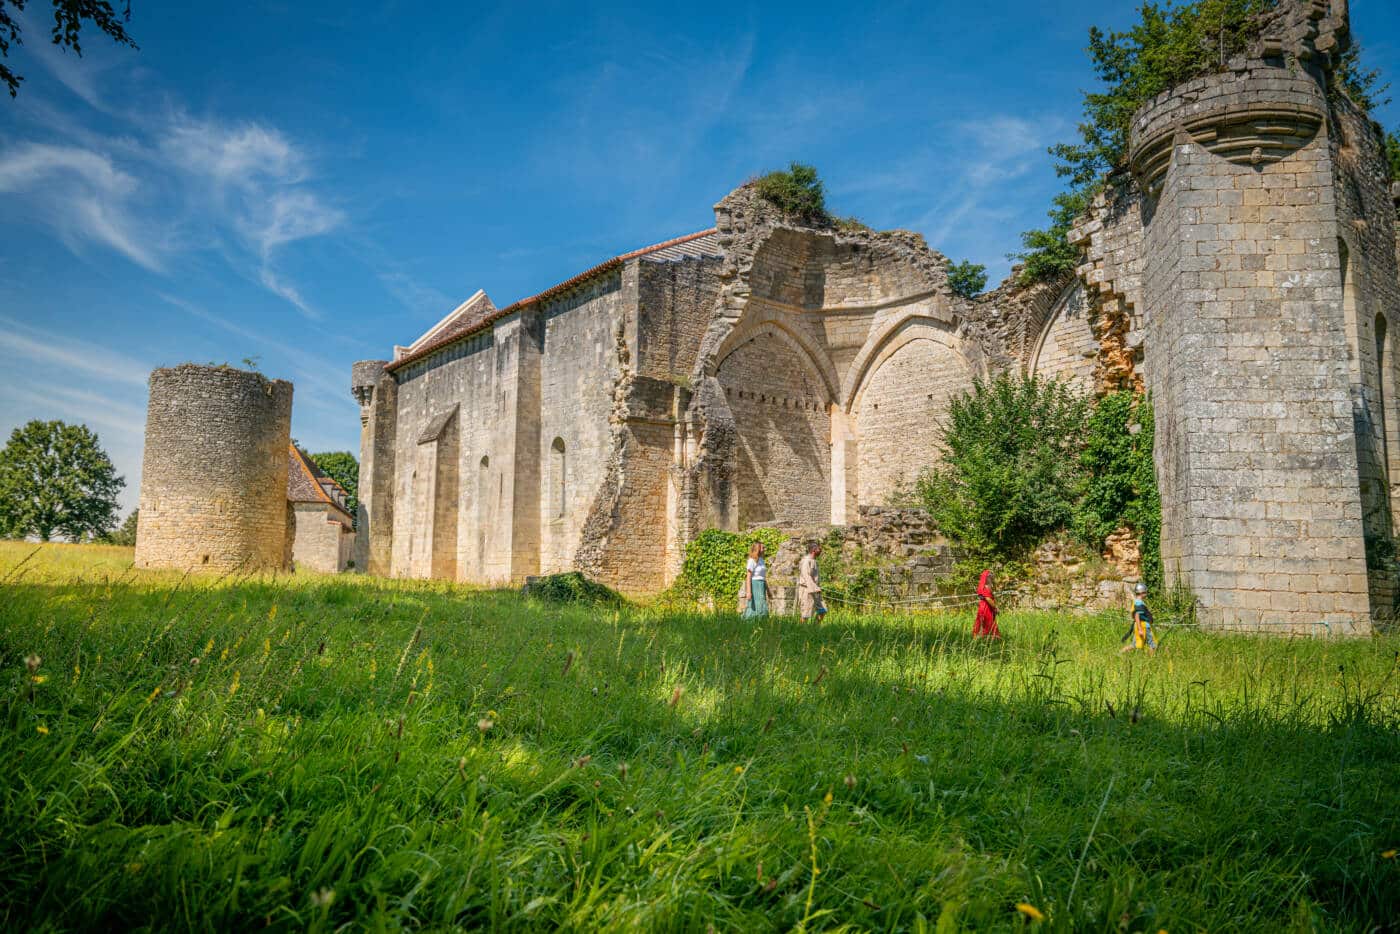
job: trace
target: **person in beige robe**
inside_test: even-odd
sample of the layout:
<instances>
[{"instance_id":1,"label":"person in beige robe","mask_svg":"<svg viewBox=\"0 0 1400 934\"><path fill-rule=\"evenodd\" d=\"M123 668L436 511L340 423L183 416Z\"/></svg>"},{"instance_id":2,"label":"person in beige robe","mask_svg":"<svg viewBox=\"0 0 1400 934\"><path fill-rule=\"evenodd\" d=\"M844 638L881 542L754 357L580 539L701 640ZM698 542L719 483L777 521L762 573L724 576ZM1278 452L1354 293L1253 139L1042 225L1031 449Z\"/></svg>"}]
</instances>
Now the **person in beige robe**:
<instances>
[{"instance_id":1,"label":"person in beige robe","mask_svg":"<svg viewBox=\"0 0 1400 934\"><path fill-rule=\"evenodd\" d=\"M799 563L797 587L799 616L804 623L815 617L819 619L828 612L823 602L819 568L817 560L821 553L821 544L812 543Z\"/></svg>"}]
</instances>

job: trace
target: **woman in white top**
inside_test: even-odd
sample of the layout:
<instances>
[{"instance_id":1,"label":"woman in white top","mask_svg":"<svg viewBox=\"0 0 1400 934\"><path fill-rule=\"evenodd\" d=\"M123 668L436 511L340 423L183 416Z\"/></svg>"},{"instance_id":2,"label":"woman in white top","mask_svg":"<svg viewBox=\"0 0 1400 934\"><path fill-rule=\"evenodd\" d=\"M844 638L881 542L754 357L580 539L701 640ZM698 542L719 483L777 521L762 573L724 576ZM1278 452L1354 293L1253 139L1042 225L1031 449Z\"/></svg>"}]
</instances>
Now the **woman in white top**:
<instances>
[{"instance_id":1,"label":"woman in white top","mask_svg":"<svg viewBox=\"0 0 1400 934\"><path fill-rule=\"evenodd\" d=\"M768 602L766 590L766 564L764 556L764 545L756 540L750 547L746 565L744 589L747 595L746 605L743 610L743 616L747 618L764 617L768 614Z\"/></svg>"}]
</instances>

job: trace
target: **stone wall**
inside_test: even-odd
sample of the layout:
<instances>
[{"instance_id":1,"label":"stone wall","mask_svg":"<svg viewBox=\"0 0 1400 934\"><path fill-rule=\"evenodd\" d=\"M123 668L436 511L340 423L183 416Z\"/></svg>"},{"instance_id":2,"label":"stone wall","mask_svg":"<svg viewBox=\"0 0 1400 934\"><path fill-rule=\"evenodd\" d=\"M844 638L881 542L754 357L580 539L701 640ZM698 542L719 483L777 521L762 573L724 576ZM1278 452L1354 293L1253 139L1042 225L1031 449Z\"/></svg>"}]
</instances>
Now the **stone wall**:
<instances>
[{"instance_id":1,"label":"stone wall","mask_svg":"<svg viewBox=\"0 0 1400 934\"><path fill-rule=\"evenodd\" d=\"M228 367L186 366L155 370L151 375L135 559L136 567L254 571L286 569L291 533L287 495L287 456L293 388L291 383Z\"/></svg>"},{"instance_id":2,"label":"stone wall","mask_svg":"<svg viewBox=\"0 0 1400 934\"><path fill-rule=\"evenodd\" d=\"M955 335L935 329L922 329L908 341L891 342L873 367L851 409L858 434L858 503L866 505L881 505L897 492L909 490L920 473L937 460L950 399L970 386L971 367L957 349Z\"/></svg>"},{"instance_id":3,"label":"stone wall","mask_svg":"<svg viewBox=\"0 0 1400 934\"><path fill-rule=\"evenodd\" d=\"M541 367L540 446L534 457L547 468L541 483L547 494L541 504L541 574L572 570L587 516L603 484L607 466L614 453L613 411L615 389L633 355L625 344L627 322L637 302L638 264L633 261L589 288L553 302L543 310L544 336ZM556 476L561 458L565 476ZM556 449L556 442L563 446L562 459Z\"/></svg>"},{"instance_id":4,"label":"stone wall","mask_svg":"<svg viewBox=\"0 0 1400 934\"><path fill-rule=\"evenodd\" d=\"M361 405L361 431L358 485L357 534L354 545L354 561L357 570L387 577L392 571L392 547L394 523L394 492L397 421L397 381L383 369L387 361L372 360L355 363L352 372L352 393Z\"/></svg>"},{"instance_id":5,"label":"stone wall","mask_svg":"<svg viewBox=\"0 0 1400 934\"><path fill-rule=\"evenodd\" d=\"M1150 104L1135 119L1131 150L1140 187L1157 196L1146 212L1143 291L1147 307L1147 369L1157 426L1157 466L1163 504L1162 552L1167 578L1183 580L1200 599L1202 620L1208 625L1310 632L1321 624L1337 632L1367 632L1370 620L1348 358L1355 352L1345 323L1325 96L1315 78L1261 66L1197 81ZM1288 104L1286 116L1273 109L1278 100Z\"/></svg>"},{"instance_id":6,"label":"stone wall","mask_svg":"<svg viewBox=\"0 0 1400 934\"><path fill-rule=\"evenodd\" d=\"M1028 371L1035 376L1061 379L1087 393L1095 390L1095 370L1100 351L1100 343L1093 330L1091 313L1094 309L1082 284L1077 279L1070 287L1065 289L1054 305L1047 323L1037 343L1031 350Z\"/></svg>"},{"instance_id":7,"label":"stone wall","mask_svg":"<svg viewBox=\"0 0 1400 934\"><path fill-rule=\"evenodd\" d=\"M830 519L830 445L826 395L818 376L796 346L779 330L759 331L728 355L720 366L717 374L738 427L736 489L739 526L774 525L788 527L819 524Z\"/></svg>"},{"instance_id":8,"label":"stone wall","mask_svg":"<svg viewBox=\"0 0 1400 934\"><path fill-rule=\"evenodd\" d=\"M354 532L337 519L330 506L313 503L295 503L295 537L293 545L292 558L297 569L306 569L324 573L338 573L344 570L350 557L354 539Z\"/></svg>"}]
</instances>

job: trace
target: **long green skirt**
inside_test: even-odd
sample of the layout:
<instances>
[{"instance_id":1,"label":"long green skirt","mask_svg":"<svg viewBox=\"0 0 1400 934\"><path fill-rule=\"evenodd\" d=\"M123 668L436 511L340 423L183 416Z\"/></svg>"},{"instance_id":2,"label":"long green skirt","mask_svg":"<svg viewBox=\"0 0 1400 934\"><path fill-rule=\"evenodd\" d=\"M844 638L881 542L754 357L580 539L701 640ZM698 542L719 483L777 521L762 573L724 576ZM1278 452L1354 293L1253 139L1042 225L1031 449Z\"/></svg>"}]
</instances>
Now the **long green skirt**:
<instances>
[{"instance_id":1,"label":"long green skirt","mask_svg":"<svg viewBox=\"0 0 1400 934\"><path fill-rule=\"evenodd\" d=\"M750 600L743 614L744 618L767 617L769 610L766 589L766 581L762 579L752 580Z\"/></svg>"}]
</instances>

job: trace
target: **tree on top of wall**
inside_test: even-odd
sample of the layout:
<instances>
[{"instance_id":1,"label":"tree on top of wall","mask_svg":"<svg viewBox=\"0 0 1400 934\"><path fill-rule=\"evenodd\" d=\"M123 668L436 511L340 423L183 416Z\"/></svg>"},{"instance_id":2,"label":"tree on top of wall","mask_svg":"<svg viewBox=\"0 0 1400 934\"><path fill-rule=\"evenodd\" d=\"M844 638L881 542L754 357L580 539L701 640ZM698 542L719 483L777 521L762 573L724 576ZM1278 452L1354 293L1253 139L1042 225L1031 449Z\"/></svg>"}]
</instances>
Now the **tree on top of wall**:
<instances>
[{"instance_id":1,"label":"tree on top of wall","mask_svg":"<svg viewBox=\"0 0 1400 934\"><path fill-rule=\"evenodd\" d=\"M831 220L826 209L824 186L815 167L793 161L787 170L776 170L759 177L753 184L757 193L788 216L810 223L825 223Z\"/></svg>"},{"instance_id":2,"label":"tree on top of wall","mask_svg":"<svg viewBox=\"0 0 1400 934\"><path fill-rule=\"evenodd\" d=\"M965 298L972 298L981 293L987 282L986 267L982 264L977 264L965 260L948 266L947 276L949 287L955 294Z\"/></svg>"},{"instance_id":3,"label":"tree on top of wall","mask_svg":"<svg viewBox=\"0 0 1400 934\"><path fill-rule=\"evenodd\" d=\"M1057 175L1069 180L1069 190L1055 198L1049 214L1051 225L1022 233L1022 251L1011 256L1023 264L1022 281L1028 283L1072 271L1078 261L1078 249L1068 244L1066 236L1075 216L1088 206L1106 174L1123 166L1132 115L1154 96L1189 79L1225 69L1229 59L1245 51L1259 29L1259 14L1275 5L1277 0L1198 0L1180 5L1144 3L1139 10L1139 21L1122 33L1091 26L1087 51L1101 88L1084 92L1084 119L1078 126L1080 141L1053 145L1049 151L1055 157Z\"/></svg>"}]
</instances>

